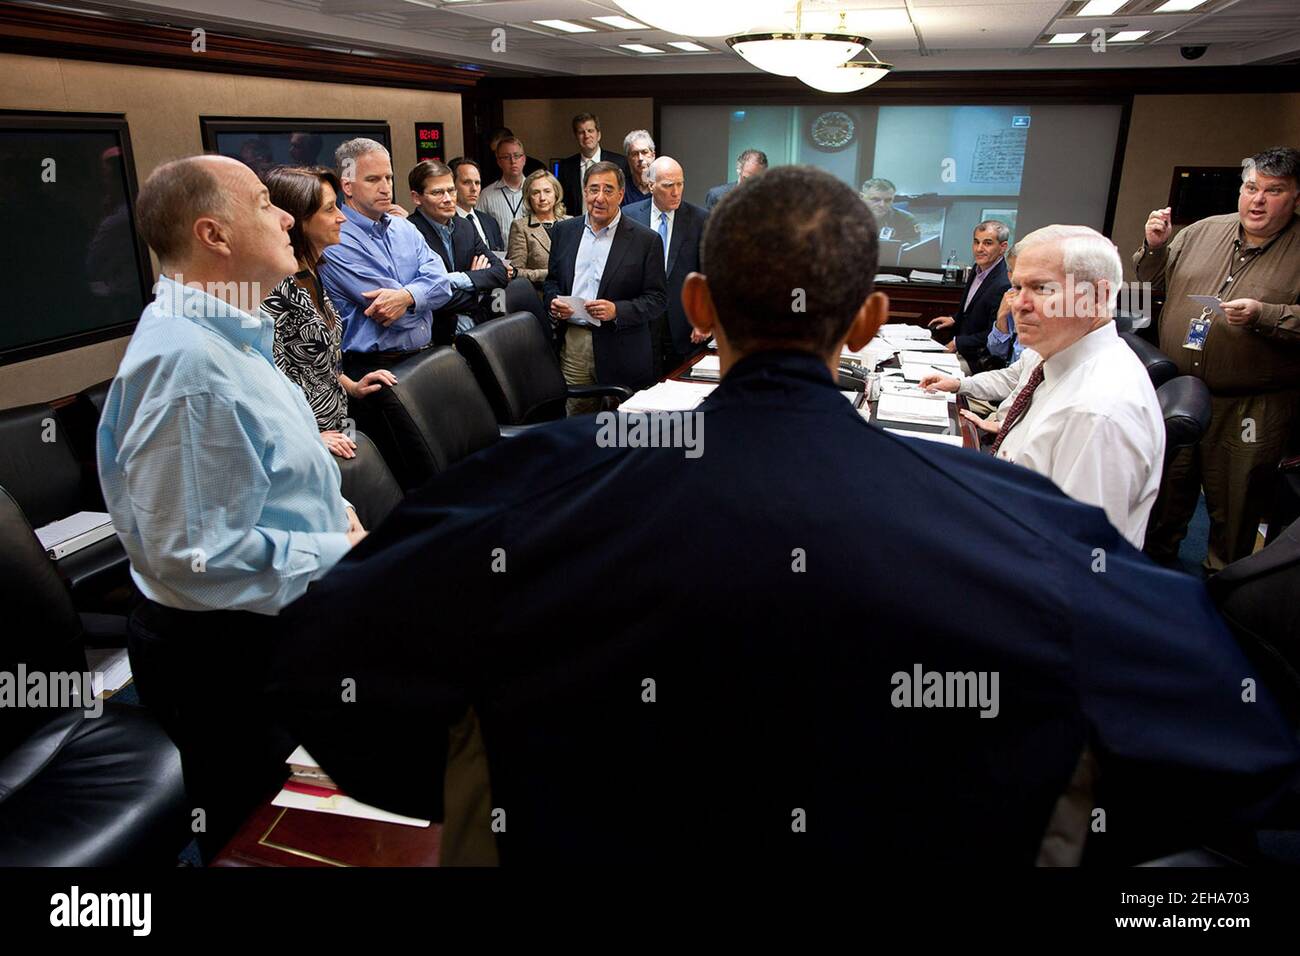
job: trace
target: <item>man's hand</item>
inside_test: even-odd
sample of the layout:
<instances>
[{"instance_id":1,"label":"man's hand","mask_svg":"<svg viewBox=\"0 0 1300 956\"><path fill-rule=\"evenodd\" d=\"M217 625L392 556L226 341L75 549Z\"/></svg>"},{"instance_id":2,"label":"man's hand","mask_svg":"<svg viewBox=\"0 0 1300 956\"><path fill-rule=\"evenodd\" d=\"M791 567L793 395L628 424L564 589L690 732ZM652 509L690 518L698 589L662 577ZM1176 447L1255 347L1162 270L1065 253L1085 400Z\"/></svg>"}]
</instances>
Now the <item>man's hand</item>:
<instances>
[{"instance_id":1,"label":"man's hand","mask_svg":"<svg viewBox=\"0 0 1300 956\"><path fill-rule=\"evenodd\" d=\"M337 431L325 431L320 433L322 440L330 452L336 456L345 459L351 459L355 457L356 442L346 435Z\"/></svg>"},{"instance_id":2,"label":"man's hand","mask_svg":"<svg viewBox=\"0 0 1300 956\"><path fill-rule=\"evenodd\" d=\"M690 341L694 344L698 344L706 342L710 337L710 335L695 329L692 329L690 336Z\"/></svg>"},{"instance_id":3,"label":"man's hand","mask_svg":"<svg viewBox=\"0 0 1300 956\"><path fill-rule=\"evenodd\" d=\"M987 418L983 418L968 409L961 409L960 416L964 419L973 423L981 430L995 434L999 432L1002 424L991 415Z\"/></svg>"},{"instance_id":4,"label":"man's hand","mask_svg":"<svg viewBox=\"0 0 1300 956\"><path fill-rule=\"evenodd\" d=\"M930 373L922 377L919 383L920 387L929 391L940 391L956 393L960 385L960 380L956 378L934 373Z\"/></svg>"},{"instance_id":5,"label":"man's hand","mask_svg":"<svg viewBox=\"0 0 1300 956\"><path fill-rule=\"evenodd\" d=\"M598 299L585 301L584 305L589 315L593 318L603 322L615 320L616 314L616 309L615 304L611 301Z\"/></svg>"},{"instance_id":6,"label":"man's hand","mask_svg":"<svg viewBox=\"0 0 1300 956\"><path fill-rule=\"evenodd\" d=\"M348 541L350 546L355 547L360 541L366 537L368 533L361 523L354 509L350 505L347 509L347 514L349 525L347 532Z\"/></svg>"},{"instance_id":7,"label":"man's hand","mask_svg":"<svg viewBox=\"0 0 1300 956\"><path fill-rule=\"evenodd\" d=\"M955 325L955 319L950 316L941 316L931 320L927 324L929 328L935 331L941 331Z\"/></svg>"},{"instance_id":8,"label":"man's hand","mask_svg":"<svg viewBox=\"0 0 1300 956\"><path fill-rule=\"evenodd\" d=\"M516 271L509 259L503 260L507 273L508 279L513 279L515 275Z\"/></svg>"},{"instance_id":9,"label":"man's hand","mask_svg":"<svg viewBox=\"0 0 1300 956\"><path fill-rule=\"evenodd\" d=\"M553 319L560 321L566 320L574 314L574 309L567 303L561 301L557 298L552 301L550 308L550 313Z\"/></svg>"},{"instance_id":10,"label":"man's hand","mask_svg":"<svg viewBox=\"0 0 1300 956\"><path fill-rule=\"evenodd\" d=\"M1261 314L1262 304L1259 300L1248 298L1242 298L1220 303L1229 324L1237 326L1250 326L1257 322Z\"/></svg>"},{"instance_id":11,"label":"man's hand","mask_svg":"<svg viewBox=\"0 0 1300 956\"><path fill-rule=\"evenodd\" d=\"M416 303L414 297L407 289L378 289L362 293L365 298L372 300L364 315L372 318L386 328L400 318Z\"/></svg>"},{"instance_id":12,"label":"man's hand","mask_svg":"<svg viewBox=\"0 0 1300 956\"><path fill-rule=\"evenodd\" d=\"M488 257L482 255L478 255L473 258L468 271L476 271L490 268L490 261Z\"/></svg>"},{"instance_id":13,"label":"man's hand","mask_svg":"<svg viewBox=\"0 0 1300 956\"><path fill-rule=\"evenodd\" d=\"M373 393L386 386L392 386L397 384L397 379L391 372L385 369L368 372L361 380L353 381L351 388L347 390L350 397L361 398Z\"/></svg>"},{"instance_id":14,"label":"man's hand","mask_svg":"<svg viewBox=\"0 0 1300 956\"><path fill-rule=\"evenodd\" d=\"M955 338L945 345L945 352L952 353L956 351Z\"/></svg>"},{"instance_id":15,"label":"man's hand","mask_svg":"<svg viewBox=\"0 0 1300 956\"><path fill-rule=\"evenodd\" d=\"M1172 232L1171 219L1171 207L1151 211L1145 226L1145 237L1148 248L1154 250L1162 248L1170 238Z\"/></svg>"},{"instance_id":16,"label":"man's hand","mask_svg":"<svg viewBox=\"0 0 1300 956\"><path fill-rule=\"evenodd\" d=\"M410 214L406 209L395 202L392 202L387 210L384 210L389 214L405 220Z\"/></svg>"},{"instance_id":17,"label":"man's hand","mask_svg":"<svg viewBox=\"0 0 1300 956\"><path fill-rule=\"evenodd\" d=\"M999 305L995 323L999 331L1005 333L1009 332L1008 320L1012 310L1012 302L1015 296L1015 290L1010 288L1004 294Z\"/></svg>"}]
</instances>

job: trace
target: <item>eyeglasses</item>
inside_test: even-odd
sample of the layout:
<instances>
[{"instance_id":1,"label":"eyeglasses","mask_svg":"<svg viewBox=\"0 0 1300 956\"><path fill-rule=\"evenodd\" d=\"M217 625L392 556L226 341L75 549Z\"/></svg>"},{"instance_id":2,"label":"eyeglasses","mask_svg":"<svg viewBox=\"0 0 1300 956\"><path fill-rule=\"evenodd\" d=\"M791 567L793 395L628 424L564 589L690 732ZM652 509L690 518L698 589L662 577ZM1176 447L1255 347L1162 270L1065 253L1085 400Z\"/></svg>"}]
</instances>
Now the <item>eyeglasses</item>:
<instances>
[{"instance_id":1,"label":"eyeglasses","mask_svg":"<svg viewBox=\"0 0 1300 956\"><path fill-rule=\"evenodd\" d=\"M586 195L595 197L600 195L611 196L615 195L619 191L616 187L605 184L591 184L585 187L584 191Z\"/></svg>"},{"instance_id":2,"label":"eyeglasses","mask_svg":"<svg viewBox=\"0 0 1300 956\"><path fill-rule=\"evenodd\" d=\"M453 187L430 189L425 190L425 195L433 197L450 197L456 195L456 189L453 185Z\"/></svg>"},{"instance_id":3,"label":"eyeglasses","mask_svg":"<svg viewBox=\"0 0 1300 956\"><path fill-rule=\"evenodd\" d=\"M525 154L518 152L505 154L498 154L498 158L499 160L503 159L512 161L516 161L525 158Z\"/></svg>"}]
</instances>

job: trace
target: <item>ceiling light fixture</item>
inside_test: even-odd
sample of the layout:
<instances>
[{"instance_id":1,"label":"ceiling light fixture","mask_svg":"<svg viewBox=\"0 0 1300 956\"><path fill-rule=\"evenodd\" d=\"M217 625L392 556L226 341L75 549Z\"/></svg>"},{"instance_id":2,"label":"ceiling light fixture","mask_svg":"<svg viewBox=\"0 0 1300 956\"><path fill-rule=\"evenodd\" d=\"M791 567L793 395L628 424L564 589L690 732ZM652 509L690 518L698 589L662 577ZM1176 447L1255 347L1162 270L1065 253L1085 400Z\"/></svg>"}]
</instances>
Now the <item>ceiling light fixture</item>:
<instances>
[{"instance_id":1,"label":"ceiling light fixture","mask_svg":"<svg viewBox=\"0 0 1300 956\"><path fill-rule=\"evenodd\" d=\"M710 48L692 41L669 41L668 45L686 52L711 52Z\"/></svg>"},{"instance_id":2,"label":"ceiling light fixture","mask_svg":"<svg viewBox=\"0 0 1300 956\"><path fill-rule=\"evenodd\" d=\"M1074 17L1107 16L1112 15L1123 6L1128 0L1089 0L1082 8L1073 15Z\"/></svg>"},{"instance_id":3,"label":"ceiling light fixture","mask_svg":"<svg viewBox=\"0 0 1300 956\"><path fill-rule=\"evenodd\" d=\"M591 19L619 30L641 30L650 29L648 25L622 16L598 16Z\"/></svg>"},{"instance_id":4,"label":"ceiling light fixture","mask_svg":"<svg viewBox=\"0 0 1300 956\"><path fill-rule=\"evenodd\" d=\"M649 45L638 43L628 43L624 44L619 44L620 48L643 54L663 54L665 51Z\"/></svg>"},{"instance_id":5,"label":"ceiling light fixture","mask_svg":"<svg viewBox=\"0 0 1300 956\"><path fill-rule=\"evenodd\" d=\"M798 76L833 69L853 60L871 43L867 37L842 33L803 33L802 28L802 12L803 0L797 0L795 11L795 29L793 33L769 33L747 34L728 37L726 41L729 47L753 65L769 73L786 76Z\"/></svg>"},{"instance_id":6,"label":"ceiling light fixture","mask_svg":"<svg viewBox=\"0 0 1300 956\"><path fill-rule=\"evenodd\" d=\"M719 37L738 33L756 24L761 24L781 17L788 5L788 0L614 0L618 5L637 19L664 31L687 37Z\"/></svg>"},{"instance_id":7,"label":"ceiling light fixture","mask_svg":"<svg viewBox=\"0 0 1300 956\"><path fill-rule=\"evenodd\" d=\"M1083 32L1070 32L1068 33L1059 33L1055 34L1050 38L1049 43L1058 45L1075 43L1085 35Z\"/></svg>"},{"instance_id":8,"label":"ceiling light fixture","mask_svg":"<svg viewBox=\"0 0 1300 956\"><path fill-rule=\"evenodd\" d=\"M1113 43L1134 42L1149 34L1151 30L1128 30L1118 32L1109 38L1108 42Z\"/></svg>"},{"instance_id":9,"label":"ceiling light fixture","mask_svg":"<svg viewBox=\"0 0 1300 956\"><path fill-rule=\"evenodd\" d=\"M560 19L550 19L548 20L533 20L536 24L567 33L596 32L594 28Z\"/></svg>"}]
</instances>

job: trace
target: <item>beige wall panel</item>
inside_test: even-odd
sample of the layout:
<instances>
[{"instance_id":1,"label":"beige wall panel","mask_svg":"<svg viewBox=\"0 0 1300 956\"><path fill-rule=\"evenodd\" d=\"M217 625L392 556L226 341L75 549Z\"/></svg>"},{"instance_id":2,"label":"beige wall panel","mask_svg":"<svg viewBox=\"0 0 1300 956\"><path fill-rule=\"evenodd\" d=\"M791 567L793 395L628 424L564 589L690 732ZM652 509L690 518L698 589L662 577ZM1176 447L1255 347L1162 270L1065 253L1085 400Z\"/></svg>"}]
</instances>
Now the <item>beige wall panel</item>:
<instances>
[{"instance_id":1,"label":"beige wall panel","mask_svg":"<svg viewBox=\"0 0 1300 956\"><path fill-rule=\"evenodd\" d=\"M601 148L622 154L622 138L632 129L643 128L653 132L653 100L649 98L593 98L589 99L529 99L507 100L503 102L503 123L523 140L529 155L545 163L574 154L578 148L571 130L571 118L579 112L593 112L600 116L602 136Z\"/></svg>"}]
</instances>

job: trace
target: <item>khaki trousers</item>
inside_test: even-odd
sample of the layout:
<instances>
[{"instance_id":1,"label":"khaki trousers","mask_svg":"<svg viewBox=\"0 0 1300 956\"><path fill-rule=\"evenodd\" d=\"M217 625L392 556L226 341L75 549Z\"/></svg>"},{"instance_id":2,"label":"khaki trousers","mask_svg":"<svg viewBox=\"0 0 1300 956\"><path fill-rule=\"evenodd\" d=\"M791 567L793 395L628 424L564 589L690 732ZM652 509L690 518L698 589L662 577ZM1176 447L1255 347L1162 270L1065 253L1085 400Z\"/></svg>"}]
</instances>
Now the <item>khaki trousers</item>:
<instances>
[{"instance_id":1,"label":"khaki trousers","mask_svg":"<svg viewBox=\"0 0 1300 956\"><path fill-rule=\"evenodd\" d=\"M596 385L594 353L590 328L572 324L566 329L560 355L561 370L568 385ZM569 416L598 412L601 406L601 400L597 398L567 400L566 411Z\"/></svg>"},{"instance_id":2,"label":"khaki trousers","mask_svg":"<svg viewBox=\"0 0 1300 956\"><path fill-rule=\"evenodd\" d=\"M1250 555L1254 550L1258 526L1272 502L1278 462L1285 454L1294 417L1300 402L1300 388L1252 395L1212 397L1212 422L1198 445L1180 451L1165 471L1145 542L1145 552L1158 562L1173 564L1203 487L1210 521L1209 545L1204 567L1214 573L1232 562Z\"/></svg>"}]
</instances>

